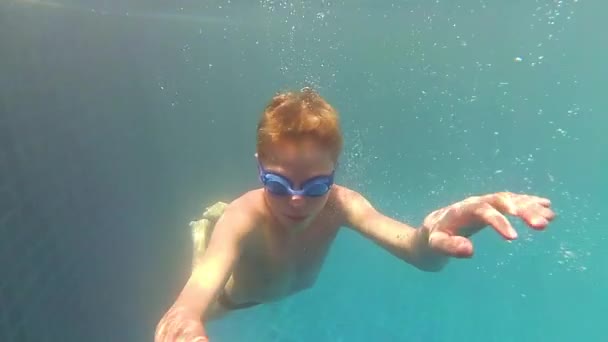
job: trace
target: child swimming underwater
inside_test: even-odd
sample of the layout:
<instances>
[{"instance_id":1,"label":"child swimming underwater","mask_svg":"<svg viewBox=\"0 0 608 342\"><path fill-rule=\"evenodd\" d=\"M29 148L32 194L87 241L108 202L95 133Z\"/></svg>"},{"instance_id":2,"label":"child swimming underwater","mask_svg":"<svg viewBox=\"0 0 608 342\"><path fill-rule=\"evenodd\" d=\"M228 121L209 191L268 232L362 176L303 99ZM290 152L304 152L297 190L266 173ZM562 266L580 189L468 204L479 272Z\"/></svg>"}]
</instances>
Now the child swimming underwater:
<instances>
[{"instance_id":1,"label":"child swimming underwater","mask_svg":"<svg viewBox=\"0 0 608 342\"><path fill-rule=\"evenodd\" d=\"M423 271L440 271L451 258L468 258L473 256L473 245L469 237L489 225L505 239L514 240L518 235L504 215L521 217L532 229L543 230L555 216L548 199L531 195L502 192L469 197L461 201L429 213L418 228L386 216L378 211L362 194L334 182L336 167L343 143L337 111L314 90L306 88L301 91L278 93L267 105L258 124L256 154L261 187L245 193L228 204L219 203L209 208L200 221L192 224L201 229L195 235L195 261L191 275L178 297L157 325L154 341L208 341L203 322L222 317L232 311L282 299L314 285L329 249L340 229L353 229L397 257Z\"/></svg>"}]
</instances>

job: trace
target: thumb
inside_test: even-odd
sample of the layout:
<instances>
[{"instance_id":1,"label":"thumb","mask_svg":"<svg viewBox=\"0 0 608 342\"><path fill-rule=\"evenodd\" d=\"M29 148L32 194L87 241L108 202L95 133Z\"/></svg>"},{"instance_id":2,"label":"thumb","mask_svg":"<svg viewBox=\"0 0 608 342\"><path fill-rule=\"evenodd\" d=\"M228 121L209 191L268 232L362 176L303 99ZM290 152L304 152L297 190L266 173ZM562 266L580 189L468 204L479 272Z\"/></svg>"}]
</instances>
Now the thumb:
<instances>
[{"instance_id":1,"label":"thumb","mask_svg":"<svg viewBox=\"0 0 608 342\"><path fill-rule=\"evenodd\" d=\"M461 236L453 236L441 231L437 231L430 234L429 239L429 245L431 249L439 253L458 258L470 258L473 254L473 243L468 239Z\"/></svg>"}]
</instances>

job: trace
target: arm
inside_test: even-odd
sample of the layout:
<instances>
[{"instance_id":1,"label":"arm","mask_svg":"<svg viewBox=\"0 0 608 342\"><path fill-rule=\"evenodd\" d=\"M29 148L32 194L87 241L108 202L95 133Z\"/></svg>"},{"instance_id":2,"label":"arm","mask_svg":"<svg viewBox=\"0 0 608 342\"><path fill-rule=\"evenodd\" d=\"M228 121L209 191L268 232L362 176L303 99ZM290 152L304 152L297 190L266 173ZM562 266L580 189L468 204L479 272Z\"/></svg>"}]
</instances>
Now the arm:
<instances>
[{"instance_id":1,"label":"arm","mask_svg":"<svg viewBox=\"0 0 608 342\"><path fill-rule=\"evenodd\" d=\"M338 190L338 200L346 225L376 243L395 256L424 271L439 271L448 261L448 257L429 248L429 237L428 230L415 228L386 216L379 212L361 194L341 186Z\"/></svg>"},{"instance_id":2,"label":"arm","mask_svg":"<svg viewBox=\"0 0 608 342\"><path fill-rule=\"evenodd\" d=\"M225 285L240 254L242 243L253 225L251 215L245 214L246 210L230 205L216 224L207 248L175 302L158 324L156 332L156 341L172 341L182 338L204 336L204 329L201 322L207 311Z\"/></svg>"},{"instance_id":3,"label":"arm","mask_svg":"<svg viewBox=\"0 0 608 342\"><path fill-rule=\"evenodd\" d=\"M531 229L543 230L556 215L551 209L551 201L546 198L531 195L502 192L480 196L472 196L443 208L433 211L425 218L421 228L416 229L378 213L365 198L356 192L340 187L338 191L338 199L346 224L379 244L393 254L423 270L432 271L440 271L447 262L449 257L468 258L473 255L473 244L468 238L486 226L490 226L505 239L512 240L517 238L517 234L504 214L520 217Z\"/></svg>"}]
</instances>

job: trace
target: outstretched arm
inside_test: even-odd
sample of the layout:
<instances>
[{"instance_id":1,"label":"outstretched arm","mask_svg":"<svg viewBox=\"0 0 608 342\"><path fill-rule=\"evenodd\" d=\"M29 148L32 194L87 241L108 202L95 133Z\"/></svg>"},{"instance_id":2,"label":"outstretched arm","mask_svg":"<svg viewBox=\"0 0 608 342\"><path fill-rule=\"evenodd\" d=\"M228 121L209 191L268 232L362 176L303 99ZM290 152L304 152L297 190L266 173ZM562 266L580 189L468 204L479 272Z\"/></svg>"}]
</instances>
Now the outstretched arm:
<instances>
[{"instance_id":1,"label":"outstretched arm","mask_svg":"<svg viewBox=\"0 0 608 342\"><path fill-rule=\"evenodd\" d=\"M240 208L236 208L231 205L225 211L222 217L217 221L206 251L193 270L191 275L177 299L160 321L157 326L155 337L155 342L192 341L207 341L202 320L206 312L226 283L239 256L242 242L252 226L252 219Z\"/></svg>"},{"instance_id":2,"label":"outstretched arm","mask_svg":"<svg viewBox=\"0 0 608 342\"><path fill-rule=\"evenodd\" d=\"M341 187L337 191L340 205L347 225L374 241L395 255L422 270L433 271L440 270L447 262L449 257L466 258L473 256L473 243L467 238L487 226L491 226L506 239L512 240L517 238L517 234L504 214L517 216L533 229L543 230L556 215L550 208L550 200L541 197L503 192L480 196L474 196L432 212L425 218L421 227L417 229L381 214L361 195L354 191Z\"/></svg>"},{"instance_id":3,"label":"outstretched arm","mask_svg":"<svg viewBox=\"0 0 608 342\"><path fill-rule=\"evenodd\" d=\"M429 248L428 239L428 231L424 229L418 229L384 215L375 209L367 199L357 192L343 187L338 187L337 192L339 206L345 220L345 225L360 233L397 257L424 271L438 271L447 263L448 257Z\"/></svg>"}]
</instances>

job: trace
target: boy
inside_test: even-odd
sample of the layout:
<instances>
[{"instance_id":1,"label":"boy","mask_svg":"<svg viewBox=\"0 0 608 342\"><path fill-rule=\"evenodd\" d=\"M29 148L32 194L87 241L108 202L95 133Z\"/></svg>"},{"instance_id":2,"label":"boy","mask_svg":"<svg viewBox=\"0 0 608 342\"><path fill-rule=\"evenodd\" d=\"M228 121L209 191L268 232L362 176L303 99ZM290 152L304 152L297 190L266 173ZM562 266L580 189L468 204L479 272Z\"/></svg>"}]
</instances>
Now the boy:
<instances>
[{"instance_id":1,"label":"boy","mask_svg":"<svg viewBox=\"0 0 608 342\"><path fill-rule=\"evenodd\" d=\"M203 234L209 237L199 254L195 248L195 263L191 276L175 302L157 325L155 341L208 341L202 322L217 318L231 311L281 299L313 285L329 248L340 227L350 227L399 258L424 271L440 271L451 257L465 258L473 256L473 246L468 237L489 224L507 240L515 239L517 234L503 214L518 216L534 229L543 230L554 217L549 199L505 192L472 197L430 213L424 220L422 226L416 229L381 214L360 194L333 182L335 167L342 148L342 141L337 112L320 95L307 87L298 92L289 92L276 95L267 106L258 124L256 154L262 188L248 192L224 207L219 204L220 212L206 217L214 221Z\"/></svg>"}]
</instances>

